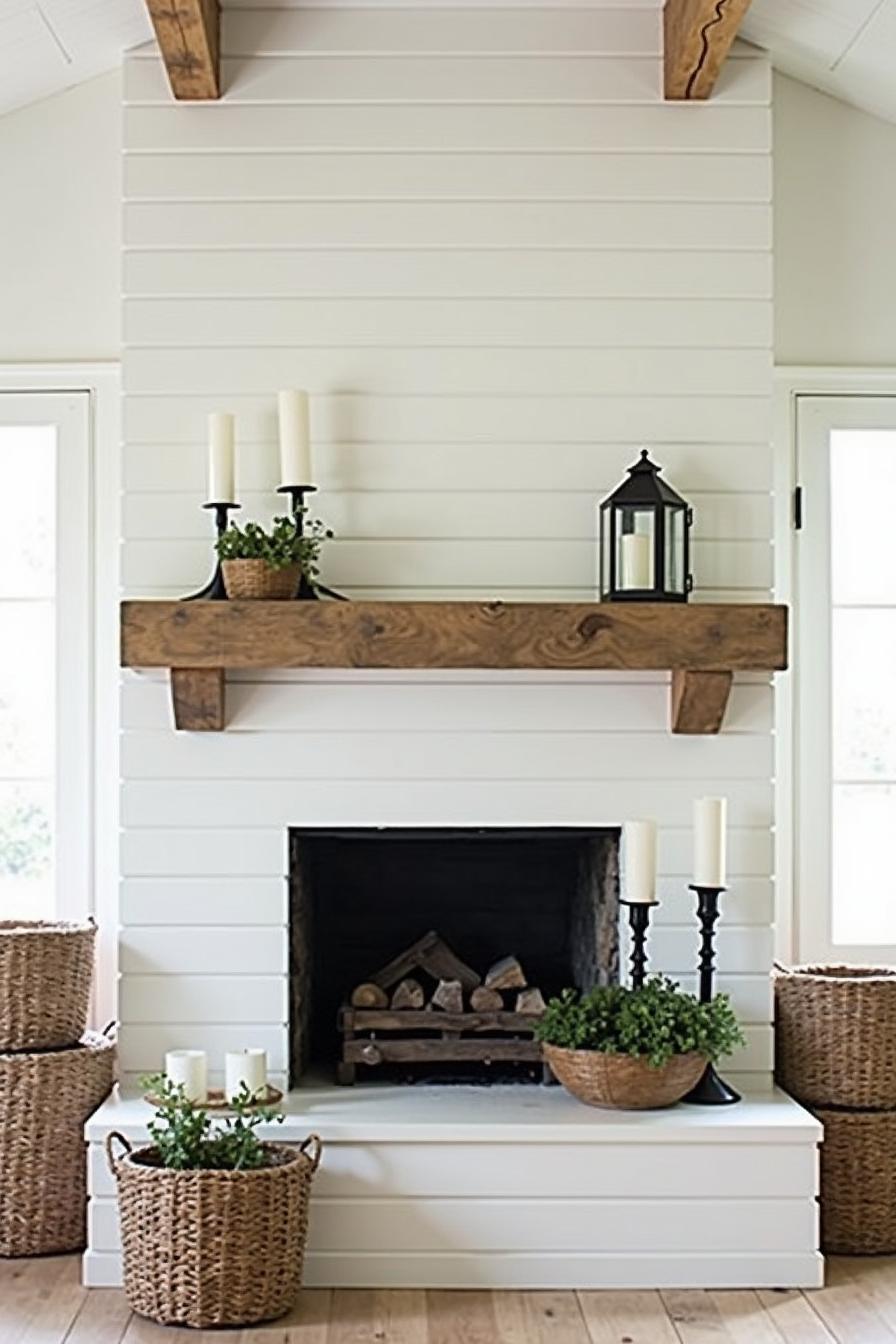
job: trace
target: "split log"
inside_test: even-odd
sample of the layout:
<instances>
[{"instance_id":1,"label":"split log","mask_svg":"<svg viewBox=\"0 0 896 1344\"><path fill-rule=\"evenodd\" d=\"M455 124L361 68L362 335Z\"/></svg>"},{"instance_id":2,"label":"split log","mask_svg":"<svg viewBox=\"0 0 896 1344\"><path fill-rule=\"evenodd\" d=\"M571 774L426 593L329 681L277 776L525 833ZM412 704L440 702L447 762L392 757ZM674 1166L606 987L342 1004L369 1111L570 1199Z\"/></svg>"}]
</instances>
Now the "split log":
<instances>
[{"instance_id":1,"label":"split log","mask_svg":"<svg viewBox=\"0 0 896 1344\"><path fill-rule=\"evenodd\" d=\"M493 964L484 977L485 988L500 989L525 988L527 983L521 965L515 956L506 956Z\"/></svg>"},{"instance_id":2,"label":"split log","mask_svg":"<svg viewBox=\"0 0 896 1344\"><path fill-rule=\"evenodd\" d=\"M394 992L391 999L391 1008L397 1010L411 1009L416 1010L423 1008L425 999L424 989L416 979L408 977L401 980Z\"/></svg>"},{"instance_id":3,"label":"split log","mask_svg":"<svg viewBox=\"0 0 896 1344\"><path fill-rule=\"evenodd\" d=\"M483 985L473 989L470 999L471 1008L476 1012L501 1012L504 1006L501 994L495 989L487 988Z\"/></svg>"},{"instance_id":4,"label":"split log","mask_svg":"<svg viewBox=\"0 0 896 1344\"><path fill-rule=\"evenodd\" d=\"M431 1000L431 1006L442 1009L447 1012L458 1013L463 1012L463 989L459 980L452 979L448 980L440 980Z\"/></svg>"},{"instance_id":5,"label":"split log","mask_svg":"<svg viewBox=\"0 0 896 1344\"><path fill-rule=\"evenodd\" d=\"M422 969L437 980L450 979L459 980L464 990L469 991L481 982L481 978L474 970L461 960L435 931L431 930L423 936L374 975L370 979L384 989L388 989L415 970Z\"/></svg>"},{"instance_id":6,"label":"split log","mask_svg":"<svg viewBox=\"0 0 896 1344\"><path fill-rule=\"evenodd\" d=\"M351 994L350 1001L353 1007L364 1009L383 1009L389 1007L389 997L385 990L373 982L363 982L355 987Z\"/></svg>"},{"instance_id":7,"label":"split log","mask_svg":"<svg viewBox=\"0 0 896 1344\"><path fill-rule=\"evenodd\" d=\"M526 1015L539 1015L543 1013L546 1006L540 989L534 987L521 990L516 999L515 1012Z\"/></svg>"}]
</instances>

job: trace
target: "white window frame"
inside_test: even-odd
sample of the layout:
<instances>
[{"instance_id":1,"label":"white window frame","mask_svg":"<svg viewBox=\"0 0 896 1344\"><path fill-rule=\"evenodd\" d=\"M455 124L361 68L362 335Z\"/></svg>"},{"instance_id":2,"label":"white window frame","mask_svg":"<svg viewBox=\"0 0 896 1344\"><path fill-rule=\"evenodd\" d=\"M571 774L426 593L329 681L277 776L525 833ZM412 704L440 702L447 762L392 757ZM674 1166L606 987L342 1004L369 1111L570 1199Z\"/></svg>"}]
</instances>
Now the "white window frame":
<instances>
[{"instance_id":1,"label":"white window frame","mask_svg":"<svg viewBox=\"0 0 896 1344\"><path fill-rule=\"evenodd\" d=\"M798 416L802 398L896 398L896 369L856 369L787 367L776 370L774 421L775 467L774 492L775 600L791 607L790 635L791 673L777 678L775 705L776 745L775 818L776 846L775 908L776 912L775 954L781 961L810 960L816 957L878 961L887 956L887 946L832 945L830 938L830 866L819 886L818 851L800 844L800 813L810 805L800 781L801 766L798 748L799 716L797 711L802 689L798 650L799 607L797 553L800 540L794 526L794 492L797 486ZM807 497L806 508L815 506Z\"/></svg>"},{"instance_id":2,"label":"white window frame","mask_svg":"<svg viewBox=\"0 0 896 1344\"><path fill-rule=\"evenodd\" d=\"M65 877L59 882L57 912L60 918L93 915L101 929L93 1009L94 1024L103 1025L117 1016L118 832L118 690L119 506L121 483L119 410L120 376L118 363L0 365L0 416L3 396L82 393L73 416L86 414L87 458L80 470L64 453L65 421L60 441L58 497L64 506L77 492L76 508L59 512L59 565L78 566L80 579L71 588L83 598L57 606L58 671L57 675L60 773L57 840L60 869L69 863L81 879L75 883ZM77 530L86 523L88 544Z\"/></svg>"}]
</instances>

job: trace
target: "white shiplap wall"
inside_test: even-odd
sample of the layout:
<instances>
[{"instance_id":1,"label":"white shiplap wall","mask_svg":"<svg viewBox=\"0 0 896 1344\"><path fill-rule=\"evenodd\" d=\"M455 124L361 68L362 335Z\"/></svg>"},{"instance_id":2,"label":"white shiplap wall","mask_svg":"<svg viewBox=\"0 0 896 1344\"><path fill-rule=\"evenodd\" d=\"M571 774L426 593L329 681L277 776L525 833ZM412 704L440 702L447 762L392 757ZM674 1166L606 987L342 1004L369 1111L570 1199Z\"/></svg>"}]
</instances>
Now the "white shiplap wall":
<instances>
[{"instance_id":1,"label":"white shiplap wall","mask_svg":"<svg viewBox=\"0 0 896 1344\"><path fill-rule=\"evenodd\" d=\"M243 516L276 507L275 392L281 385L311 388L320 512L340 534L326 556L325 579L355 596L590 597L594 570L594 502L616 483L643 441L695 506L697 600L766 598L771 583L769 67L754 51L737 52L709 105L667 107L659 100L661 3L547 5L270 8L243 0L224 13L225 100L217 106L173 106L155 52L140 50L125 63L125 471L123 572L128 595L177 595L202 582L210 559L203 512L204 416L212 408L237 412ZM122 1058L128 1073L158 1066L165 1046L259 1044L286 1066L286 827L291 824L617 824L629 814L659 817L663 901L652 943L654 965L688 977L697 952L688 881L691 797L715 791L730 797L732 887L718 944L722 978L749 1025L740 1069L768 1070L772 892L772 687L760 678L738 682L724 733L706 740L667 735L667 685L658 677L315 674L241 678L229 691L230 728L222 735L175 735L162 679L129 673L123 681Z\"/></svg>"}]
</instances>

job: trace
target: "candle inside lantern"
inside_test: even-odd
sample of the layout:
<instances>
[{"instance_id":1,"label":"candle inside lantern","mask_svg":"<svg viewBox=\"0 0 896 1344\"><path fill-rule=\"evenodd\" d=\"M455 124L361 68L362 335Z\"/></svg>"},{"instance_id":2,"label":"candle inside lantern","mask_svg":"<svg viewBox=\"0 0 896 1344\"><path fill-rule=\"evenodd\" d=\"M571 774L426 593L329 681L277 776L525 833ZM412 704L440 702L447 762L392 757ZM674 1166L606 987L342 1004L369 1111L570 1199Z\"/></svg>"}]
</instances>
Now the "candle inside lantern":
<instances>
[{"instance_id":1,"label":"candle inside lantern","mask_svg":"<svg viewBox=\"0 0 896 1344\"><path fill-rule=\"evenodd\" d=\"M209 467L208 490L210 503L235 503L235 493L234 418L232 414L217 412L210 414L208 418L209 450Z\"/></svg>"},{"instance_id":2,"label":"candle inside lantern","mask_svg":"<svg viewBox=\"0 0 896 1344\"><path fill-rule=\"evenodd\" d=\"M626 821L623 828L623 879L624 899L632 903L649 903L656 899L656 823L651 820Z\"/></svg>"},{"instance_id":3,"label":"candle inside lantern","mask_svg":"<svg viewBox=\"0 0 896 1344\"><path fill-rule=\"evenodd\" d=\"M311 468L309 408L308 393L302 390L290 389L280 391L278 396L281 485L307 485L312 483Z\"/></svg>"},{"instance_id":4,"label":"candle inside lantern","mask_svg":"<svg viewBox=\"0 0 896 1344\"><path fill-rule=\"evenodd\" d=\"M207 1101L207 1060L206 1051L182 1049L169 1051L165 1054L165 1077L174 1086L182 1088L183 1094L189 1101L201 1103Z\"/></svg>"},{"instance_id":5,"label":"candle inside lantern","mask_svg":"<svg viewBox=\"0 0 896 1344\"><path fill-rule=\"evenodd\" d=\"M244 1084L253 1097L264 1096L267 1088L267 1058L265 1049L250 1048L237 1051L228 1051L225 1056L225 1093L228 1100L232 1101L241 1093Z\"/></svg>"},{"instance_id":6,"label":"candle inside lantern","mask_svg":"<svg viewBox=\"0 0 896 1344\"><path fill-rule=\"evenodd\" d=\"M624 589L644 590L652 588L652 563L651 540L647 535L636 533L623 533L620 539L621 544L620 557L621 564L620 587Z\"/></svg>"},{"instance_id":7,"label":"candle inside lantern","mask_svg":"<svg viewBox=\"0 0 896 1344\"><path fill-rule=\"evenodd\" d=\"M694 803L694 867L693 886L712 888L723 888L726 882L726 822L727 802L725 798L707 798L696 799Z\"/></svg>"}]
</instances>

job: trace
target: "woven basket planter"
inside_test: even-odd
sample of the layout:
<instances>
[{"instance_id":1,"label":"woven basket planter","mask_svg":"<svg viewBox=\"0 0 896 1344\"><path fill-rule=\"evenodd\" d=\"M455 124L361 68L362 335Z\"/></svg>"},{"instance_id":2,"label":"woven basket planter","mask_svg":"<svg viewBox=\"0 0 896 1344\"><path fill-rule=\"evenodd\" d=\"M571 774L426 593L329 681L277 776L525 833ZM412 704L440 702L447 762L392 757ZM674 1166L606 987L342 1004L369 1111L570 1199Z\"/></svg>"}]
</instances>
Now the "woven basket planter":
<instances>
[{"instance_id":1,"label":"woven basket planter","mask_svg":"<svg viewBox=\"0 0 896 1344\"><path fill-rule=\"evenodd\" d=\"M81 1249L86 1242L86 1150L82 1126L112 1089L116 1050L113 1040L88 1032L79 1045L64 1050L40 1053L0 1054L0 1257L44 1255Z\"/></svg>"},{"instance_id":2,"label":"woven basket planter","mask_svg":"<svg viewBox=\"0 0 896 1344\"><path fill-rule=\"evenodd\" d=\"M65 1048L77 1044L86 1029L93 972L96 929L94 922L80 923L0 920L0 1052Z\"/></svg>"},{"instance_id":3,"label":"woven basket planter","mask_svg":"<svg viewBox=\"0 0 896 1344\"><path fill-rule=\"evenodd\" d=\"M228 598L247 600L289 600L296 597L301 577L301 567L297 564L275 569L262 559L235 559L222 561L222 572Z\"/></svg>"},{"instance_id":4,"label":"woven basket planter","mask_svg":"<svg viewBox=\"0 0 896 1344\"><path fill-rule=\"evenodd\" d=\"M112 1133L105 1140L109 1164L117 1180L122 1241L125 1294L134 1312L161 1323L197 1327L246 1325L277 1318L292 1307L301 1284L311 1182L320 1160L321 1141L313 1135L298 1149L279 1144L264 1144L271 1165L246 1171L202 1170L177 1171L160 1167L155 1148L132 1149L122 1136ZM114 1142L122 1144L123 1155L115 1154Z\"/></svg>"},{"instance_id":5,"label":"woven basket planter","mask_svg":"<svg viewBox=\"0 0 896 1344\"><path fill-rule=\"evenodd\" d=\"M646 1058L594 1051L566 1049L544 1043L543 1055L558 1080L573 1096L589 1105L611 1108L643 1110L668 1107L680 1101L700 1079L707 1062L705 1056L695 1053L673 1056L665 1066L652 1068Z\"/></svg>"},{"instance_id":6,"label":"woven basket planter","mask_svg":"<svg viewBox=\"0 0 896 1344\"><path fill-rule=\"evenodd\" d=\"M775 1080L799 1101L812 1105L872 1109L896 1108L896 969L836 965L810 966L775 967Z\"/></svg>"},{"instance_id":7,"label":"woven basket planter","mask_svg":"<svg viewBox=\"0 0 896 1344\"><path fill-rule=\"evenodd\" d=\"M821 1147L821 1247L826 1252L852 1255L896 1253L896 1111L843 1111L813 1107L813 1113L824 1125L824 1141Z\"/></svg>"}]
</instances>

